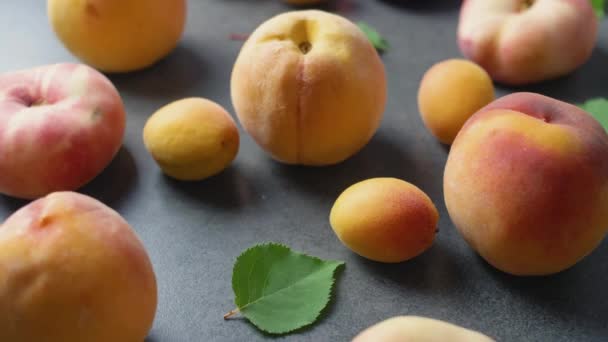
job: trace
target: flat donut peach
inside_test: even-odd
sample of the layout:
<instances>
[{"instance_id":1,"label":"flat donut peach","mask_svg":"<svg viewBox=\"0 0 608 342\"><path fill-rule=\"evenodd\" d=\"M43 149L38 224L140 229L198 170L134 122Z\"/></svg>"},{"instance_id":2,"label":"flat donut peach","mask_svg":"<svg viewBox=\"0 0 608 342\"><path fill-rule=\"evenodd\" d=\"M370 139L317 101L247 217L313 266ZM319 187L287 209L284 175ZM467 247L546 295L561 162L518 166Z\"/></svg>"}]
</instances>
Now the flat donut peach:
<instances>
[{"instance_id":1,"label":"flat donut peach","mask_svg":"<svg viewBox=\"0 0 608 342\"><path fill-rule=\"evenodd\" d=\"M458 30L458 44L464 56L482 66L496 82L513 85L520 85L539 82L564 76L576 70L590 58L597 39L598 21L589 0L465 0L461 8Z\"/></svg>"},{"instance_id":2,"label":"flat donut peach","mask_svg":"<svg viewBox=\"0 0 608 342\"><path fill-rule=\"evenodd\" d=\"M77 189L96 177L111 161L121 146L125 127L125 109L119 93L110 81L101 73L85 65L64 63L11 72L0 75L0 193L19 198L34 199L55 191Z\"/></svg>"}]
</instances>

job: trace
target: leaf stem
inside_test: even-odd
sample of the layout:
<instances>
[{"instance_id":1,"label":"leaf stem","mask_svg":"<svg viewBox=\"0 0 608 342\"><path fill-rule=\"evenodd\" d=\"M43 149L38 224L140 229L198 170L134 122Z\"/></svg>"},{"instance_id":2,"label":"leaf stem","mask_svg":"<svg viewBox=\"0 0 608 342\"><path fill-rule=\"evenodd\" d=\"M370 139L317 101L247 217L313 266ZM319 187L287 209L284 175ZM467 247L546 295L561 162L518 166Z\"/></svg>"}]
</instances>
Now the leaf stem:
<instances>
[{"instance_id":1,"label":"leaf stem","mask_svg":"<svg viewBox=\"0 0 608 342\"><path fill-rule=\"evenodd\" d=\"M239 313L241 311L238 308L236 309L234 309L229 312L222 317L226 320L230 318L232 316Z\"/></svg>"}]
</instances>

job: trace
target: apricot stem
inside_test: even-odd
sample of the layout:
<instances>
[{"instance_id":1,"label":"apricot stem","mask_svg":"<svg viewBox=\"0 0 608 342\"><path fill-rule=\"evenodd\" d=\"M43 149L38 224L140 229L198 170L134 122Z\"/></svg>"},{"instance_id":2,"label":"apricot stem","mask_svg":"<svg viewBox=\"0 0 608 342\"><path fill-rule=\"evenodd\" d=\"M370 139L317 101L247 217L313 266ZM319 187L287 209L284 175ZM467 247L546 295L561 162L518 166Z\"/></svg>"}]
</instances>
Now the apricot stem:
<instances>
[{"instance_id":1,"label":"apricot stem","mask_svg":"<svg viewBox=\"0 0 608 342\"><path fill-rule=\"evenodd\" d=\"M305 41L305 42L300 43L298 47L299 47L300 51L304 54L306 54L311 50L312 46L310 42Z\"/></svg>"},{"instance_id":2,"label":"apricot stem","mask_svg":"<svg viewBox=\"0 0 608 342\"><path fill-rule=\"evenodd\" d=\"M535 0L524 0L524 1L521 6L520 10L523 11L528 9L534 4Z\"/></svg>"},{"instance_id":3,"label":"apricot stem","mask_svg":"<svg viewBox=\"0 0 608 342\"><path fill-rule=\"evenodd\" d=\"M234 309L229 312L222 317L226 320L230 318L232 316L240 312L238 308L236 309Z\"/></svg>"}]
</instances>

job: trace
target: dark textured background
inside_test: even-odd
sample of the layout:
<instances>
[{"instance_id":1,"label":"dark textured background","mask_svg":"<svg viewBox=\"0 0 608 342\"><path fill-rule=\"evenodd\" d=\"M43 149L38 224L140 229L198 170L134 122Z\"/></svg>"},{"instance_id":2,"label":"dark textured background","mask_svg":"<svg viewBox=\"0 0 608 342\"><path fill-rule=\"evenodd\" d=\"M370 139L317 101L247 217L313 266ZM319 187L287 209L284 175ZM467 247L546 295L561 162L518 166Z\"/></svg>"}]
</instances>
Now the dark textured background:
<instances>
[{"instance_id":1,"label":"dark textured background","mask_svg":"<svg viewBox=\"0 0 608 342\"><path fill-rule=\"evenodd\" d=\"M460 1L420 0L401 1L353 0L355 7L345 15L354 20L364 20L379 30L391 42L391 50L383 56L388 76L388 101L381 129L365 149L341 165L323 168L286 167L271 160L243 133L238 157L229 169L214 178L195 183L180 183L163 176L145 150L141 138L142 127L151 113L170 101L189 96L200 96L215 100L233 112L228 90L231 69L242 42L229 40L230 33L248 33L267 18L290 8L278 0L191 0L187 28L179 47L163 61L144 71L110 77L123 96L128 112L127 132L122 150L108 168L81 192L92 195L119 211L134 227L145 244L153 262L159 284L159 302L156 320L148 341L252 341L266 338L243 319L223 320L222 315L234 307L231 280L232 263L242 250L259 242L276 241L313 255L346 261L346 267L340 276L332 304L317 325L284 338L295 341L344 341L371 324L398 314L412 314L428 316L476 329L504 341L608 341L608 245L606 241L587 258L569 270L550 277L522 278L509 276L492 269L467 246L452 226L443 202L442 175L447 152L424 128L417 111L416 92L422 73L435 62L459 55L455 37ZM357 181L376 176L393 176L412 182L428 193L440 210L440 231L432 248L412 261L394 265L379 264L357 257L338 242L328 223L329 210L340 192ZM0 72L57 62L75 61L55 37L47 23L44 0L0 1ZM608 20L603 21L597 48L588 64L567 78L525 88L575 103L591 96L608 96ZM26 202L0 196L0 216L2 220ZM498 88L499 95L517 90Z\"/></svg>"}]
</instances>

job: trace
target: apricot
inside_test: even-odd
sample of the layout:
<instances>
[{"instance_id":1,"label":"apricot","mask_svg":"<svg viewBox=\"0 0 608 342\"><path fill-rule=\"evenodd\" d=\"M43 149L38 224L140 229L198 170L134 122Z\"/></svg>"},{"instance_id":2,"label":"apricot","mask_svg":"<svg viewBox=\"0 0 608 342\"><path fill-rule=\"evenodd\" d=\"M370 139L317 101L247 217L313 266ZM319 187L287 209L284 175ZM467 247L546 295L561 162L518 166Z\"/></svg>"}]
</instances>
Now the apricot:
<instances>
[{"instance_id":1,"label":"apricot","mask_svg":"<svg viewBox=\"0 0 608 342\"><path fill-rule=\"evenodd\" d=\"M286 12L270 19L257 28L244 45L237 59L232 73L231 86L232 101L241 124L257 143L275 159L288 164L327 165L341 162L359 151L371 138L380 124L386 100L386 81L384 67L375 49L357 26L345 18L318 10Z\"/></svg>"},{"instance_id":2,"label":"apricot","mask_svg":"<svg viewBox=\"0 0 608 342\"><path fill-rule=\"evenodd\" d=\"M332 228L341 242L347 247L361 256L375 261L391 263L406 261L422 253L432 245L437 230L438 212L432 201L425 193L415 186L405 181L393 178L372 178L355 184L346 189L338 198L331 209L330 222Z\"/></svg>"},{"instance_id":3,"label":"apricot","mask_svg":"<svg viewBox=\"0 0 608 342\"><path fill-rule=\"evenodd\" d=\"M450 59L438 63L431 67L423 76L418 92L418 103L420 114L427 129L441 142L445 144L451 144L459 131L468 118L484 106L494 100L494 88L491 78L480 66L466 60L456 59Z\"/></svg>"},{"instance_id":4,"label":"apricot","mask_svg":"<svg viewBox=\"0 0 608 342\"><path fill-rule=\"evenodd\" d=\"M239 134L235 122L227 111L218 104L204 98L188 98L173 102L161 108L150 117L144 126L143 137L145 146L165 174L180 180L200 180L216 174L225 169L236 157L239 147Z\"/></svg>"},{"instance_id":5,"label":"apricot","mask_svg":"<svg viewBox=\"0 0 608 342\"><path fill-rule=\"evenodd\" d=\"M47 9L50 23L58 38L71 53L86 63L105 72L127 72L148 67L170 53L176 46L184 30L186 18L186 0L48 0Z\"/></svg>"},{"instance_id":6,"label":"apricot","mask_svg":"<svg viewBox=\"0 0 608 342\"><path fill-rule=\"evenodd\" d=\"M73 192L56 192L33 202L15 212L0 227L0 341L31 342L37 341L54 342L72 342L143 341L152 325L157 305L157 289L154 271L144 247L127 222L116 212L93 198Z\"/></svg>"},{"instance_id":7,"label":"apricot","mask_svg":"<svg viewBox=\"0 0 608 342\"><path fill-rule=\"evenodd\" d=\"M376 324L368 328L355 337L352 342L443 342L447 341L456 342L493 342L493 339L476 331L464 328L451 323L429 318L416 316L398 316L386 320Z\"/></svg>"},{"instance_id":8,"label":"apricot","mask_svg":"<svg viewBox=\"0 0 608 342\"><path fill-rule=\"evenodd\" d=\"M501 98L480 110L469 119L456 138L449 154L444 173L444 193L446 206L453 223L471 247L493 266L505 272L516 275L543 275L555 273L571 267L593 250L608 232L608 136L600 124L587 113L573 105L538 94L516 93Z\"/></svg>"}]
</instances>

